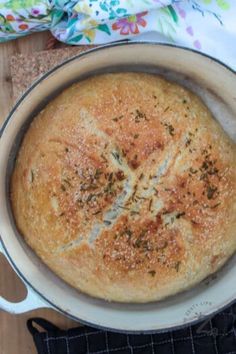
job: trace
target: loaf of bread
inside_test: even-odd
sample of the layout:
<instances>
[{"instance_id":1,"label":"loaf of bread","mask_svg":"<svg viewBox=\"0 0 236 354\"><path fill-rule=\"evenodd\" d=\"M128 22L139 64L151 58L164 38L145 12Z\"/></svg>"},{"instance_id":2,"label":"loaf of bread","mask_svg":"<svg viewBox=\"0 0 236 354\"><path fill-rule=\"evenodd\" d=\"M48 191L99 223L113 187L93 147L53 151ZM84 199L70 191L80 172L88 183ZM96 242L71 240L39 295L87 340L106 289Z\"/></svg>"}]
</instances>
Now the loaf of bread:
<instances>
[{"instance_id":1,"label":"loaf of bread","mask_svg":"<svg viewBox=\"0 0 236 354\"><path fill-rule=\"evenodd\" d=\"M96 76L77 83L68 88L46 106L33 121L26 134L19 151L11 181L11 201L16 224L24 239L48 267L72 286L95 297L120 302L146 302L159 300L189 288L220 268L236 250L236 150L235 146L199 98L188 90L155 75L140 73L117 73Z\"/></svg>"}]
</instances>

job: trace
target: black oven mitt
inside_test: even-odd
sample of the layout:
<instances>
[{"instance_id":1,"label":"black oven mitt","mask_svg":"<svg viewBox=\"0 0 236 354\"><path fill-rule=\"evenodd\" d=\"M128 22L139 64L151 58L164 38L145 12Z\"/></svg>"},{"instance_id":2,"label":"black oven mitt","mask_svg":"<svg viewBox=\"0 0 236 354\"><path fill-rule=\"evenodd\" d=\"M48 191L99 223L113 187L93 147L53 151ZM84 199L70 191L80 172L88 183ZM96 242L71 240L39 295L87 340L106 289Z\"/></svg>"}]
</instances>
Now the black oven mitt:
<instances>
[{"instance_id":1,"label":"black oven mitt","mask_svg":"<svg viewBox=\"0 0 236 354\"><path fill-rule=\"evenodd\" d=\"M185 328L163 333L143 334L138 335L115 333L89 327L81 327L70 329L66 331L60 329L46 320L39 318L33 318L28 320L27 324L28 328L32 335L39 354L236 354L236 303L220 313L199 323ZM41 327L45 331L41 332L35 328L35 324Z\"/></svg>"}]
</instances>

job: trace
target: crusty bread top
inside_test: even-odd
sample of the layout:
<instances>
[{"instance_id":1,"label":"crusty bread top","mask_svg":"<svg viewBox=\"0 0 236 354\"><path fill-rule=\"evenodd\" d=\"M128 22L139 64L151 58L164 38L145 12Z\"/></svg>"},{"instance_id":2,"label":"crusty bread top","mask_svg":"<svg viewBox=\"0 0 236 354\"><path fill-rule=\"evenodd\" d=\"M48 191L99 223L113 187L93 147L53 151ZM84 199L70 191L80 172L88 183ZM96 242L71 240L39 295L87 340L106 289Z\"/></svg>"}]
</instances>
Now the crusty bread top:
<instances>
[{"instance_id":1,"label":"crusty bread top","mask_svg":"<svg viewBox=\"0 0 236 354\"><path fill-rule=\"evenodd\" d=\"M93 77L73 85L55 99L35 118L25 136L16 163L11 186L12 207L17 225L25 240L51 269L71 285L93 296L115 301L146 302L160 299L190 287L218 269L236 250L235 219L236 199L235 146L230 140L202 102L192 93L180 86L153 75L138 73L118 73Z\"/></svg>"}]
</instances>

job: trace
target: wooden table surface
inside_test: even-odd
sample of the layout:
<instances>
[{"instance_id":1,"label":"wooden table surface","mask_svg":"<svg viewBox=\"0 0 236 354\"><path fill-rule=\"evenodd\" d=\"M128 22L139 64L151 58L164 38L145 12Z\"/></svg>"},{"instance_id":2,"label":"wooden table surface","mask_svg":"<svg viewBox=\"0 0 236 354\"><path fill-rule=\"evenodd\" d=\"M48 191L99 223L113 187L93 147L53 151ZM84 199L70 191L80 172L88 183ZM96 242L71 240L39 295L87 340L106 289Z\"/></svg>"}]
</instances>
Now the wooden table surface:
<instances>
[{"instance_id":1,"label":"wooden table surface","mask_svg":"<svg viewBox=\"0 0 236 354\"><path fill-rule=\"evenodd\" d=\"M0 354L37 354L31 337L26 328L26 323L27 319L33 316L42 317L48 319L63 329L76 326L77 324L52 310L41 309L20 315L13 315L0 311ZM33 52L43 50L49 37L49 33L39 33L21 39L0 44L0 125L2 124L13 104L12 93L12 86L10 68L10 56L17 53L29 54ZM10 267L4 257L0 255L0 295L11 301L19 301L25 298L26 293L26 289Z\"/></svg>"}]
</instances>

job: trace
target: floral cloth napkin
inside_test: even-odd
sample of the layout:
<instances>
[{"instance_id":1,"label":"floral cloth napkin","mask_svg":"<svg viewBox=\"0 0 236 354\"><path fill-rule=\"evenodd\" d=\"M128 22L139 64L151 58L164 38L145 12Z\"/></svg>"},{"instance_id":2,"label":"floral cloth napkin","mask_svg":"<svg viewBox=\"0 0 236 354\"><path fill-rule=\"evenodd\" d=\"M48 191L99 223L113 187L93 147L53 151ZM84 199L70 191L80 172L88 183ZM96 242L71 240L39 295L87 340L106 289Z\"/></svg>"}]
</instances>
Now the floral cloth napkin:
<instances>
[{"instance_id":1,"label":"floral cloth napkin","mask_svg":"<svg viewBox=\"0 0 236 354\"><path fill-rule=\"evenodd\" d=\"M133 37L137 40L141 38L159 40L166 42L172 42L202 51L220 59L236 70L236 0L0 0L0 42L19 37L34 32L48 30L60 41L73 45L86 44L101 44Z\"/></svg>"}]
</instances>

